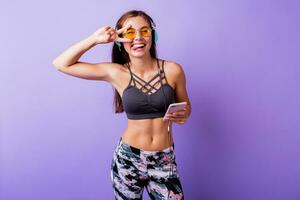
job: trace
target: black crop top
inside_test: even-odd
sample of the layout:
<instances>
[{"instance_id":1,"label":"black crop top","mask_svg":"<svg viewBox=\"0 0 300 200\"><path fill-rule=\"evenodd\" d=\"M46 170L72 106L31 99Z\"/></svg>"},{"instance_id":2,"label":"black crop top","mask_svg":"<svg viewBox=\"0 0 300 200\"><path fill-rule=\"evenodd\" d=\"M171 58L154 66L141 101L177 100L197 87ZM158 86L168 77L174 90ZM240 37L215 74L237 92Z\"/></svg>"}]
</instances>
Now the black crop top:
<instances>
[{"instance_id":1,"label":"black crop top","mask_svg":"<svg viewBox=\"0 0 300 200\"><path fill-rule=\"evenodd\" d=\"M164 71L164 61L162 61L162 69L160 69L159 61L157 60L158 73L151 79L147 82L132 72L129 65L125 63L125 65L129 70L131 77L130 81L128 85L124 90L122 96L122 103L128 119L135 119L133 120L142 119L146 119L163 117L169 105L170 104L175 102L175 92L173 88L168 83ZM165 83L162 82L165 81Z\"/></svg>"}]
</instances>

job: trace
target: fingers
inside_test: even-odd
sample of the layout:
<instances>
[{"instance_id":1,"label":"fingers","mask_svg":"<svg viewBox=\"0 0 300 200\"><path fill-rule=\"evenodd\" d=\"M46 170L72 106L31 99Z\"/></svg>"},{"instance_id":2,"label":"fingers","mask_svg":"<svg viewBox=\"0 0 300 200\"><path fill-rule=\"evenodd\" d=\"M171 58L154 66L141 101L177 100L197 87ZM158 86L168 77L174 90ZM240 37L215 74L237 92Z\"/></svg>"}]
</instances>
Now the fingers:
<instances>
[{"instance_id":1,"label":"fingers","mask_svg":"<svg viewBox=\"0 0 300 200\"><path fill-rule=\"evenodd\" d=\"M116 33L119 34L123 33L124 31L131 27L131 25L129 24L126 26L125 26L118 30L116 30Z\"/></svg>"},{"instance_id":2,"label":"fingers","mask_svg":"<svg viewBox=\"0 0 300 200\"><path fill-rule=\"evenodd\" d=\"M131 25L127 24L129 25L127 25L122 28L118 30L116 30L117 37L116 37L115 41L120 42L132 42L132 40L131 39L123 38L118 37L118 35L122 33L127 30L127 29L131 27Z\"/></svg>"},{"instance_id":3,"label":"fingers","mask_svg":"<svg viewBox=\"0 0 300 200\"><path fill-rule=\"evenodd\" d=\"M179 111L168 114L167 115L166 117L167 119L176 123L183 124L185 123L188 117L187 111L185 108L183 111Z\"/></svg>"},{"instance_id":4,"label":"fingers","mask_svg":"<svg viewBox=\"0 0 300 200\"><path fill-rule=\"evenodd\" d=\"M132 40L126 38L122 38L118 37L118 35L130 27L132 26L130 25L128 25L124 27L116 31L116 30L108 26L106 27L105 27L104 31L105 29L105 34L109 36L110 37L112 41L119 42L132 42Z\"/></svg>"},{"instance_id":5,"label":"fingers","mask_svg":"<svg viewBox=\"0 0 300 200\"><path fill-rule=\"evenodd\" d=\"M105 26L104 29L106 31L112 28L109 26Z\"/></svg>"},{"instance_id":6,"label":"fingers","mask_svg":"<svg viewBox=\"0 0 300 200\"><path fill-rule=\"evenodd\" d=\"M132 42L132 40L126 38L122 38L118 37L114 40L117 42Z\"/></svg>"},{"instance_id":7,"label":"fingers","mask_svg":"<svg viewBox=\"0 0 300 200\"><path fill-rule=\"evenodd\" d=\"M178 111L180 112L176 112L169 114L167 114L166 119L176 123L183 124L186 122L187 118L187 116L185 112L183 111Z\"/></svg>"},{"instance_id":8,"label":"fingers","mask_svg":"<svg viewBox=\"0 0 300 200\"><path fill-rule=\"evenodd\" d=\"M184 117L180 117L168 116L170 117L167 116L166 118L172 121L181 121L187 119Z\"/></svg>"},{"instance_id":9,"label":"fingers","mask_svg":"<svg viewBox=\"0 0 300 200\"><path fill-rule=\"evenodd\" d=\"M172 122L174 122L180 124L184 124L186 121L186 119L182 118L179 119L175 118L168 118L166 119Z\"/></svg>"},{"instance_id":10,"label":"fingers","mask_svg":"<svg viewBox=\"0 0 300 200\"><path fill-rule=\"evenodd\" d=\"M122 33L126 30L132 26L128 24L129 25L125 25L127 26L121 28L121 29L116 30L109 26L105 26L104 29L105 32L109 34L109 33L113 33L118 35Z\"/></svg>"},{"instance_id":11,"label":"fingers","mask_svg":"<svg viewBox=\"0 0 300 200\"><path fill-rule=\"evenodd\" d=\"M106 29L105 30L107 35L111 35L110 36L115 34L115 30L113 28L109 27Z\"/></svg>"},{"instance_id":12,"label":"fingers","mask_svg":"<svg viewBox=\"0 0 300 200\"><path fill-rule=\"evenodd\" d=\"M185 117L186 116L186 112L184 111L179 111L175 112L169 114L172 116L175 117Z\"/></svg>"}]
</instances>

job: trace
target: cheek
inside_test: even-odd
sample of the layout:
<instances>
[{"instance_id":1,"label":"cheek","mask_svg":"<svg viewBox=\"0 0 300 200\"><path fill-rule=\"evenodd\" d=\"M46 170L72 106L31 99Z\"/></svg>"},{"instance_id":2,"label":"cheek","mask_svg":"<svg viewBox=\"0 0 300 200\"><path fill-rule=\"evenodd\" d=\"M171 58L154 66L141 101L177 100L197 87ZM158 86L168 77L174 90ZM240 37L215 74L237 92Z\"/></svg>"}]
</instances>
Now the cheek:
<instances>
[{"instance_id":1,"label":"cheek","mask_svg":"<svg viewBox=\"0 0 300 200\"><path fill-rule=\"evenodd\" d=\"M147 48L149 48L150 50L152 43L152 38L150 37L146 39L147 44Z\"/></svg>"},{"instance_id":2,"label":"cheek","mask_svg":"<svg viewBox=\"0 0 300 200\"><path fill-rule=\"evenodd\" d=\"M147 37L149 38L146 38L147 44L148 42L151 46L152 41L152 37Z\"/></svg>"}]
</instances>

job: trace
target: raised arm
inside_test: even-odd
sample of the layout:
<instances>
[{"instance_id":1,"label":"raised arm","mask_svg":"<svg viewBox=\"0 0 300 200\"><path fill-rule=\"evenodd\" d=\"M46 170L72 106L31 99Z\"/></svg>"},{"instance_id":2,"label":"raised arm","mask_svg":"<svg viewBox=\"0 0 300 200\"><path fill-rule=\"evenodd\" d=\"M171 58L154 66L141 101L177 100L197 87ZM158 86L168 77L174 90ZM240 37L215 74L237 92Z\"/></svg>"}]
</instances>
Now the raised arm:
<instances>
[{"instance_id":1,"label":"raised arm","mask_svg":"<svg viewBox=\"0 0 300 200\"><path fill-rule=\"evenodd\" d=\"M106 26L99 29L94 33L90 36L79 42L73 45L67 49L63 52L56 58L52 62L55 68L64 73L73 76L85 79L94 80L101 80L110 81L112 75L116 69L118 69L119 65L114 63L107 62L99 63L91 63L83 62L79 61L80 57L87 51L93 47L99 44L109 43L114 41L123 42L129 42L132 40L124 39L117 36L129 27L124 27L116 31L112 27Z\"/></svg>"}]
</instances>

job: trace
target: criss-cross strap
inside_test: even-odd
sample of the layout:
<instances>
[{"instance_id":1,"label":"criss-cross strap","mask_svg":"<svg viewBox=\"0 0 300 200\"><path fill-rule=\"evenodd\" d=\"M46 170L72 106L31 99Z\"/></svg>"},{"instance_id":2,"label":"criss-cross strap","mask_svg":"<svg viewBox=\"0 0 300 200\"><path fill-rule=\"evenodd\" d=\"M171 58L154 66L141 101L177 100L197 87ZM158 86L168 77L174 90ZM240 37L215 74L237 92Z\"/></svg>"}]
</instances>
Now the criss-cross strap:
<instances>
[{"instance_id":1,"label":"criss-cross strap","mask_svg":"<svg viewBox=\"0 0 300 200\"><path fill-rule=\"evenodd\" d=\"M162 68L161 72L162 70L162 75L163 75L162 79L165 79L166 83L168 84L167 78L166 78L164 70L164 60L162 60Z\"/></svg>"},{"instance_id":2,"label":"criss-cross strap","mask_svg":"<svg viewBox=\"0 0 300 200\"><path fill-rule=\"evenodd\" d=\"M163 94L165 98L165 95L163 85L163 77L166 81L167 83L166 77L164 71L164 67L163 69L164 65L164 59L162 62L162 70L160 70L159 62L157 59L157 63L159 68L160 81L163 93ZM164 97L164 101L165 110L167 109L166 100ZM168 130L169 132L169 128L168 126Z\"/></svg>"},{"instance_id":3,"label":"criss-cross strap","mask_svg":"<svg viewBox=\"0 0 300 200\"><path fill-rule=\"evenodd\" d=\"M133 80L133 74L128 63L125 63L125 65L128 69L130 73L130 80L128 84L128 86L131 85L131 81L132 83L133 81L135 86L135 82Z\"/></svg>"},{"instance_id":4,"label":"criss-cross strap","mask_svg":"<svg viewBox=\"0 0 300 200\"><path fill-rule=\"evenodd\" d=\"M133 80L136 84L137 86L137 82L141 87L139 89L143 91L144 90L146 90L145 93L151 93L152 90L157 90L157 88L155 88L155 86L159 81L159 80L153 83L152 83L159 75L160 74L156 74L153 78L148 81L146 81L141 78L135 74L133 72Z\"/></svg>"},{"instance_id":5,"label":"criss-cross strap","mask_svg":"<svg viewBox=\"0 0 300 200\"><path fill-rule=\"evenodd\" d=\"M152 94L156 92L156 91L160 89L160 87L158 89L156 86L160 81L160 86L162 86L163 84L162 82L165 78L166 84L167 82L164 70L164 59L162 62L162 70L160 67L159 61L157 58L157 63L158 73L154 76L148 81L146 81L134 73L132 71L129 64L127 62L125 65L128 69L130 73L131 78L129 82L128 86L132 84L132 82L134 86L142 92L148 94Z\"/></svg>"},{"instance_id":6,"label":"criss-cross strap","mask_svg":"<svg viewBox=\"0 0 300 200\"><path fill-rule=\"evenodd\" d=\"M133 83L134 86L142 92L147 94L151 94L156 92L159 88L156 88L156 86L160 81L161 78L160 73L161 73L160 70L159 63L158 66L158 73L154 76L148 81L146 81L131 71L131 70L128 64L127 66L129 69L131 75L131 79L129 83L129 84ZM158 79L158 80L155 79L159 78Z\"/></svg>"}]
</instances>

